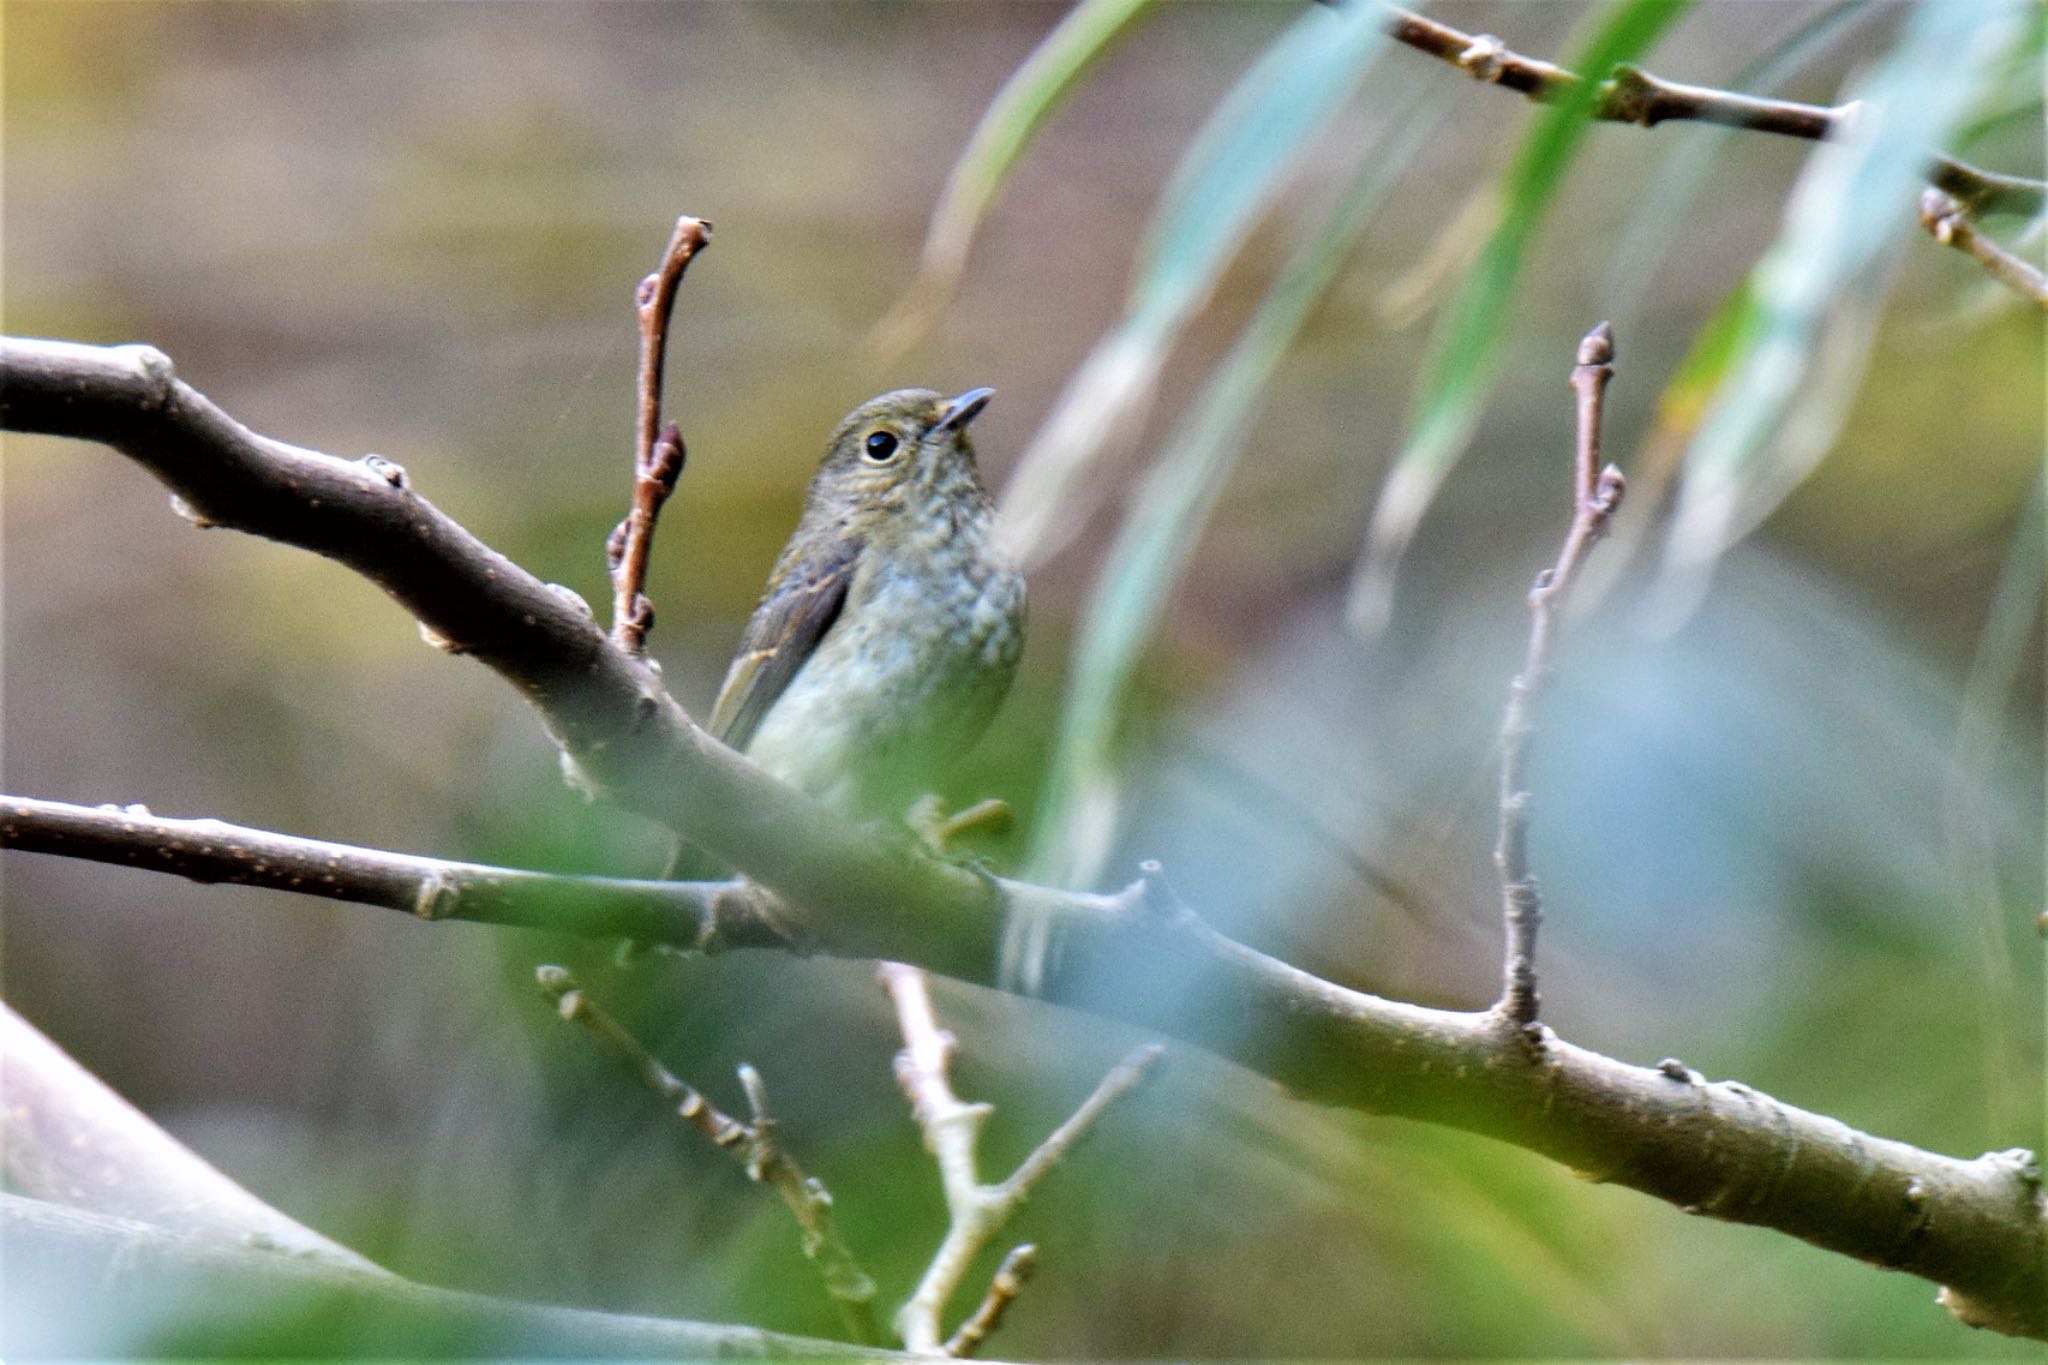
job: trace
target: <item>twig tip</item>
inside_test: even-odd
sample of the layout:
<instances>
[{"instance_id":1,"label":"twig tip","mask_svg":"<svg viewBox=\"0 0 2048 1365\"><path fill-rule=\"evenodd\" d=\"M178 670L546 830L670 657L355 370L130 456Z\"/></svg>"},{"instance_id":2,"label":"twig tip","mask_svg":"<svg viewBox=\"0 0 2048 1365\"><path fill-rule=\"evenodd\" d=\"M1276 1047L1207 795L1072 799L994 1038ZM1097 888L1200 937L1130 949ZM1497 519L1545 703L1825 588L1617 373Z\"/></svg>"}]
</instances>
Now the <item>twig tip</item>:
<instances>
[{"instance_id":1,"label":"twig tip","mask_svg":"<svg viewBox=\"0 0 2048 1365\"><path fill-rule=\"evenodd\" d=\"M1603 320L1586 334L1579 346L1576 363L1582 366L1611 364L1614 357L1614 342L1611 324Z\"/></svg>"}]
</instances>

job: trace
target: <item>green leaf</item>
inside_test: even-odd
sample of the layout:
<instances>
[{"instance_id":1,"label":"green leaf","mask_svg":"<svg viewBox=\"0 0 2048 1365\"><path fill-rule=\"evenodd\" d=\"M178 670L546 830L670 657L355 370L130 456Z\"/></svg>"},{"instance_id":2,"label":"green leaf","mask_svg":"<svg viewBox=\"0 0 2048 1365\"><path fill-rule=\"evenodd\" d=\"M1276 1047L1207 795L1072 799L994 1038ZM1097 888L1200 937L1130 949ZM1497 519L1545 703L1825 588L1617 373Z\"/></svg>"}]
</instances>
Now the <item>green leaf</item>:
<instances>
[{"instance_id":1,"label":"green leaf","mask_svg":"<svg viewBox=\"0 0 2048 1365\"><path fill-rule=\"evenodd\" d=\"M1020 65L990 103L956 162L929 223L917 278L876 330L876 345L889 354L899 353L926 330L955 289L982 218L1040 126L1058 108L1080 77L1137 28L1155 7L1158 0L1081 0Z\"/></svg>"},{"instance_id":2,"label":"green leaf","mask_svg":"<svg viewBox=\"0 0 2048 1365\"><path fill-rule=\"evenodd\" d=\"M1927 147L1939 145L1970 112L1983 78L2022 35L2022 0L1982 0L1979 4L1925 4L1911 14L1892 49L1856 91L1863 107L1843 139L1815 147L1787 205L1780 234L1750 277L1757 314L1685 458L1683 480L1650 613L1654 628L1675 629L1702 599L1721 555L1782 501L1826 450L1862 374L1886 281L1912 225Z\"/></svg>"},{"instance_id":3,"label":"green leaf","mask_svg":"<svg viewBox=\"0 0 2048 1365\"><path fill-rule=\"evenodd\" d=\"M1688 7L1687 0L1618 0L1606 8L1591 37L1566 61L1569 68L1587 76L1539 114L1506 173L1499 223L1433 336L1404 445L1392 463L1352 583L1348 615L1355 628L1370 632L1382 625L1391 607L1392 584L1400 559L1440 485L1469 440L1491 387L1507 314L1527 250L1587 132L1607 72L1643 54Z\"/></svg>"},{"instance_id":4,"label":"green leaf","mask_svg":"<svg viewBox=\"0 0 2048 1365\"><path fill-rule=\"evenodd\" d=\"M1113 829L1116 806L1111 744L1130 679L1173 585L1184 571L1242 452L1272 376L1389 190L1453 107L1455 87L1445 82L1434 105L1409 112L1385 146L1369 149L1343 197L1289 261L1174 433L1134 499L1101 573L1083 620L1072 666L1064 717L1030 856L1032 876L1059 884L1082 885L1095 880Z\"/></svg>"},{"instance_id":5,"label":"green leaf","mask_svg":"<svg viewBox=\"0 0 2048 1365\"><path fill-rule=\"evenodd\" d=\"M1006 533L1026 567L1049 556L1079 530L1097 494L1083 475L1105 449L1143 425L1162 365L1188 321L1201 306L1300 154L1360 82L1370 61L1384 47L1383 12L1370 3L1309 7L1287 27L1234 86L1187 150L1163 194L1145 241L1124 317L1076 371L1020 461L1002 498Z\"/></svg>"}]
</instances>

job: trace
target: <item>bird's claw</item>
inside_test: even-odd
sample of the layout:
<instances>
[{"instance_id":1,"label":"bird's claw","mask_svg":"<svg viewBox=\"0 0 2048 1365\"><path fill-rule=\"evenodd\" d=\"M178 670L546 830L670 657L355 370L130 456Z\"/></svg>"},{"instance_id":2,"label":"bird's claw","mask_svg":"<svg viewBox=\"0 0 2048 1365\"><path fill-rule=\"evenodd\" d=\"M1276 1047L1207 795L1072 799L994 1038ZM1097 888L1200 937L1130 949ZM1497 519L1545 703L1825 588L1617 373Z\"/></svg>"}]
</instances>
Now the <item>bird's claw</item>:
<instances>
[{"instance_id":1,"label":"bird's claw","mask_svg":"<svg viewBox=\"0 0 2048 1365\"><path fill-rule=\"evenodd\" d=\"M906 813L905 822L918 839L934 856L952 860L952 844L963 836L972 833L1002 834L1010 828L1015 815L1008 803L998 798L984 799L948 816L943 800L935 794L928 793L917 800Z\"/></svg>"}]
</instances>

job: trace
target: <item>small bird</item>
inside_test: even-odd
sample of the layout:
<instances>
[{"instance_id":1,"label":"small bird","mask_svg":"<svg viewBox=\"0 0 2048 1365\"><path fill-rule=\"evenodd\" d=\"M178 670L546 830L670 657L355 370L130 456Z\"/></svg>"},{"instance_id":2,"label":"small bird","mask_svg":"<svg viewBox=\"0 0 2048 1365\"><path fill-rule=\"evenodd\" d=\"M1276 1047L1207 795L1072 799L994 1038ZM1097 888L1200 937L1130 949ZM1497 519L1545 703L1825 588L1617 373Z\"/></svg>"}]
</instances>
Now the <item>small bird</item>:
<instances>
[{"instance_id":1,"label":"small bird","mask_svg":"<svg viewBox=\"0 0 2048 1365\"><path fill-rule=\"evenodd\" d=\"M1010 686L1024 642L1024 579L996 543L994 506L980 478L966 429L994 394L978 387L950 399L930 390L906 389L883 394L854 409L835 430L809 489L801 522L777 561L713 707L709 731L775 775L847 813L869 819L896 819L985 730Z\"/></svg>"}]
</instances>

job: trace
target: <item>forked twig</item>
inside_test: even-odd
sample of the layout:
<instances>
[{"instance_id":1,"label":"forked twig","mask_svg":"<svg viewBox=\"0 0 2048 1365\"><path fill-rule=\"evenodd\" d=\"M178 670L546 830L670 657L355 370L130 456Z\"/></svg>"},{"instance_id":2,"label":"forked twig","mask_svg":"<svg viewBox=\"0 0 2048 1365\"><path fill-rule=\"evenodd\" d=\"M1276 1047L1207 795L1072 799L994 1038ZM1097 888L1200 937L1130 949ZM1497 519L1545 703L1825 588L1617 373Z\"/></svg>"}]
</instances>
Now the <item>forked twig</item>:
<instances>
[{"instance_id":1,"label":"forked twig","mask_svg":"<svg viewBox=\"0 0 2048 1365\"><path fill-rule=\"evenodd\" d=\"M1024 1248L1013 1252L996 1278L984 1303L952 1339L945 1336L942 1323L945 1307L975 1259L1047 1174L1072 1151L1113 1104L1142 1086L1164 1050L1156 1044L1136 1049L1107 1074L1086 1101L999 1184L980 1183L976 1148L982 1124L993 1111L989 1104L961 1102L948 1079L956 1040L938 1024L922 969L884 961L877 975L894 1004L905 1045L896 1062L896 1074L927 1145L939 1167L949 1214L949 1228L918 1286L898 1312L895 1324L907 1350L921 1352L966 1353L992 1331L1029 1274L1015 1264ZM1035 1265L1035 1247L1025 1259Z\"/></svg>"},{"instance_id":2,"label":"forked twig","mask_svg":"<svg viewBox=\"0 0 2048 1365\"><path fill-rule=\"evenodd\" d=\"M856 1261L837 1229L830 1195L820 1181L808 1176L783 1148L775 1122L767 1113L764 1089L757 1071L744 1065L738 1071L751 1108L752 1122L744 1122L718 1109L704 1095L673 1074L615 1018L588 997L569 972L557 965L540 966L536 976L542 991L557 1001L561 1018L582 1025L659 1097L676 1105L676 1113L720 1149L738 1158L750 1179L774 1187L799 1224L803 1252L815 1264L854 1341L865 1346L878 1343L881 1337L873 1315L874 1281Z\"/></svg>"},{"instance_id":3,"label":"forked twig","mask_svg":"<svg viewBox=\"0 0 2048 1365\"><path fill-rule=\"evenodd\" d=\"M659 267L638 284L635 299L639 336L638 401L635 429L635 473L631 508L607 541L607 556L614 594L612 636L621 647L635 654L641 651L654 614L644 589L654 530L662 506L673 491L685 464L685 448L677 425L661 421L665 357L675 298L688 263L711 242L711 223L685 215L679 218Z\"/></svg>"},{"instance_id":4,"label":"forked twig","mask_svg":"<svg viewBox=\"0 0 2048 1365\"><path fill-rule=\"evenodd\" d=\"M1536 1022L1540 1008L1534 960L1541 917L1541 900L1528 858L1529 792L1525 781L1536 698L1551 676L1550 656L1558 611L1593 543L1604 533L1626 487L1619 468L1599 463L1604 388L1612 376L1613 342L1610 326L1603 321L1581 341L1570 380L1577 402L1573 516L1557 561L1538 575L1527 597L1532 623L1522 670L1512 682L1500 736L1501 760L1499 838L1494 859L1502 882L1506 948L1502 996L1493 1011L1525 1030Z\"/></svg>"}]
</instances>

